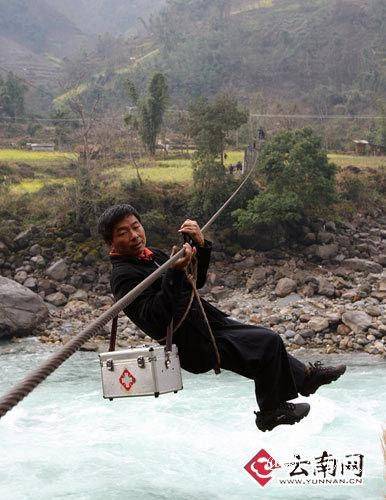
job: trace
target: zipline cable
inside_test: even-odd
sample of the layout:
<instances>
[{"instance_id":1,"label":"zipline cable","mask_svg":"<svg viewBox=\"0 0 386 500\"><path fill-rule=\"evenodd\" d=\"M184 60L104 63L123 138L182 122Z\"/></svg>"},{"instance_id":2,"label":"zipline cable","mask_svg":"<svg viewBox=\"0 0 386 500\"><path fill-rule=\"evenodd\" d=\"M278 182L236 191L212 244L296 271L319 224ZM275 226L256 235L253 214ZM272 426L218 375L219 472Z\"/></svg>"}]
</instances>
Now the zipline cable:
<instances>
[{"instance_id":1,"label":"zipline cable","mask_svg":"<svg viewBox=\"0 0 386 500\"><path fill-rule=\"evenodd\" d=\"M5 395L0 398L0 418L13 408L30 393L68 358L73 354L88 340L93 336L100 332L105 325L115 317L126 307L132 302L159 277L168 268L184 255L184 248L181 249L140 283L83 330L72 340L67 343L35 369L30 372L19 382L10 389ZM258 158L256 158L250 170L245 178L234 192L202 228L202 232L208 229L241 189L248 180L253 172L257 164Z\"/></svg>"}]
</instances>

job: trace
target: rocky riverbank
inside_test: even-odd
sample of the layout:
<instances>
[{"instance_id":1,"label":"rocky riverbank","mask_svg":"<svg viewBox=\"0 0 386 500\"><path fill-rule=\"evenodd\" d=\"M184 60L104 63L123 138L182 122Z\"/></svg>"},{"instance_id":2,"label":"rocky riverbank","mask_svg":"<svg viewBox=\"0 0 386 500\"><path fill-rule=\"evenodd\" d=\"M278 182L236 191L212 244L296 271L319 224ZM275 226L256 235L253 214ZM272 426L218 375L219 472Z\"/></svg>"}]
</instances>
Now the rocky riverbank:
<instances>
[{"instance_id":1,"label":"rocky riverbank","mask_svg":"<svg viewBox=\"0 0 386 500\"><path fill-rule=\"evenodd\" d=\"M223 248L215 247L206 286L200 291L202 296L242 322L270 327L279 334L290 349L315 348L327 353L346 351L364 351L370 354L386 357L386 227L386 218L379 217L376 221L359 215L354 223L317 220L303 228L303 235L297 244L288 249L262 252L247 250L232 256L227 255ZM109 287L109 261L102 250L92 252L86 244L75 254L62 237L51 236L51 245L37 227L17 235L13 241L0 242L0 336L16 343L21 336L35 334L42 342L62 344L66 342L110 306L112 302ZM119 317L119 347L139 344L150 340L121 313ZM83 346L88 350L105 350L110 329L106 326L103 333Z\"/></svg>"}]
</instances>

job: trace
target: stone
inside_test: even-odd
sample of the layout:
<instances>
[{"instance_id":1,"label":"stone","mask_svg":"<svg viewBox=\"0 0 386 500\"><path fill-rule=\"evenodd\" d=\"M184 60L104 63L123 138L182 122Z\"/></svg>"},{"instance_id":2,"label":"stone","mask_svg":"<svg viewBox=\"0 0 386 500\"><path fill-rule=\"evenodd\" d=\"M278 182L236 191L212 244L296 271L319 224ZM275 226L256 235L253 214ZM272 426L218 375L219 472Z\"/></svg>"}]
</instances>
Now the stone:
<instances>
[{"instance_id":1,"label":"stone","mask_svg":"<svg viewBox=\"0 0 386 500\"><path fill-rule=\"evenodd\" d=\"M383 275L380 280L378 286L379 293L380 292L386 292L386 275Z\"/></svg>"},{"instance_id":2,"label":"stone","mask_svg":"<svg viewBox=\"0 0 386 500\"><path fill-rule=\"evenodd\" d=\"M246 283L246 288L251 291L255 289L257 289L264 285L266 283L266 279L271 270L271 268L261 267L257 267L259 268L254 269L251 276L248 279Z\"/></svg>"},{"instance_id":3,"label":"stone","mask_svg":"<svg viewBox=\"0 0 386 500\"><path fill-rule=\"evenodd\" d=\"M38 290L37 289L37 280L31 276L24 281L23 286L24 286L34 291Z\"/></svg>"},{"instance_id":4,"label":"stone","mask_svg":"<svg viewBox=\"0 0 386 500\"><path fill-rule=\"evenodd\" d=\"M386 346L380 341L378 340L374 342L373 346L381 352L385 351L386 350Z\"/></svg>"},{"instance_id":5,"label":"stone","mask_svg":"<svg viewBox=\"0 0 386 500\"><path fill-rule=\"evenodd\" d=\"M76 292L72 294L69 298L71 300L83 301L87 301L88 297L88 293L86 291L82 290L77 290Z\"/></svg>"},{"instance_id":6,"label":"stone","mask_svg":"<svg viewBox=\"0 0 386 500\"><path fill-rule=\"evenodd\" d=\"M349 341L349 337L346 337L341 340L340 340L339 344L339 348L342 349L346 349L348 345Z\"/></svg>"},{"instance_id":7,"label":"stone","mask_svg":"<svg viewBox=\"0 0 386 500\"><path fill-rule=\"evenodd\" d=\"M67 303L67 299L65 295L63 293L59 292L55 292L55 293L49 295L45 297L45 300L51 304L55 305L56 306L62 306L66 304Z\"/></svg>"},{"instance_id":8,"label":"stone","mask_svg":"<svg viewBox=\"0 0 386 500\"><path fill-rule=\"evenodd\" d=\"M303 337L299 334L296 334L293 339L293 342L297 345L303 346L306 342Z\"/></svg>"},{"instance_id":9,"label":"stone","mask_svg":"<svg viewBox=\"0 0 386 500\"><path fill-rule=\"evenodd\" d=\"M284 297L277 299L275 303L275 306L280 308L285 307L289 305L294 304L303 300L302 296L296 293L290 293L290 294Z\"/></svg>"},{"instance_id":10,"label":"stone","mask_svg":"<svg viewBox=\"0 0 386 500\"><path fill-rule=\"evenodd\" d=\"M344 324L348 326L354 333L360 333L367 330L371 325L372 319L366 312L362 311L346 311L342 316L342 320Z\"/></svg>"},{"instance_id":11,"label":"stone","mask_svg":"<svg viewBox=\"0 0 386 500\"><path fill-rule=\"evenodd\" d=\"M58 286L58 290L67 296L69 296L75 293L76 293L77 289L73 286L68 284L61 284Z\"/></svg>"},{"instance_id":12,"label":"stone","mask_svg":"<svg viewBox=\"0 0 386 500\"><path fill-rule=\"evenodd\" d=\"M34 233L34 228L30 228L20 233L15 237L13 241L16 248L20 250L20 249L24 249L27 248Z\"/></svg>"},{"instance_id":13,"label":"stone","mask_svg":"<svg viewBox=\"0 0 386 500\"><path fill-rule=\"evenodd\" d=\"M95 271L91 269L88 269L81 273L81 275L83 279L86 283L95 283L96 279L96 275Z\"/></svg>"},{"instance_id":14,"label":"stone","mask_svg":"<svg viewBox=\"0 0 386 500\"><path fill-rule=\"evenodd\" d=\"M40 245L39 244L35 244L29 248L29 253L33 256L41 255L42 249Z\"/></svg>"},{"instance_id":15,"label":"stone","mask_svg":"<svg viewBox=\"0 0 386 500\"><path fill-rule=\"evenodd\" d=\"M305 244L312 244L316 242L316 237L315 233L310 232L306 232L304 236L303 240Z\"/></svg>"},{"instance_id":16,"label":"stone","mask_svg":"<svg viewBox=\"0 0 386 500\"><path fill-rule=\"evenodd\" d=\"M336 230L336 226L335 222L331 221L327 221L325 224L325 228L327 231L334 232L335 234Z\"/></svg>"},{"instance_id":17,"label":"stone","mask_svg":"<svg viewBox=\"0 0 386 500\"><path fill-rule=\"evenodd\" d=\"M210 292L215 299L218 300L224 298L228 295L228 291L225 287L221 286L215 286L211 288Z\"/></svg>"},{"instance_id":18,"label":"stone","mask_svg":"<svg viewBox=\"0 0 386 500\"><path fill-rule=\"evenodd\" d=\"M326 315L327 318L329 322L330 326L339 324L341 321L341 314L337 312L328 312Z\"/></svg>"},{"instance_id":19,"label":"stone","mask_svg":"<svg viewBox=\"0 0 386 500\"><path fill-rule=\"evenodd\" d=\"M30 262L32 262L36 267L41 268L45 267L46 263L44 257L41 255L36 255L32 257L31 256Z\"/></svg>"},{"instance_id":20,"label":"stone","mask_svg":"<svg viewBox=\"0 0 386 500\"><path fill-rule=\"evenodd\" d=\"M69 282L72 285L77 288L81 286L83 284L83 280L81 276L75 274L70 277Z\"/></svg>"},{"instance_id":21,"label":"stone","mask_svg":"<svg viewBox=\"0 0 386 500\"><path fill-rule=\"evenodd\" d=\"M379 306L374 305L370 305L366 307L366 313L373 317L377 317L381 315L381 310Z\"/></svg>"},{"instance_id":22,"label":"stone","mask_svg":"<svg viewBox=\"0 0 386 500\"><path fill-rule=\"evenodd\" d=\"M50 266L46 271L46 274L53 279L57 281L62 281L67 277L68 271L68 267L64 260L62 259L61 259L51 265Z\"/></svg>"},{"instance_id":23,"label":"stone","mask_svg":"<svg viewBox=\"0 0 386 500\"><path fill-rule=\"evenodd\" d=\"M355 301L359 299L358 291L356 290L349 290L343 293L342 292L341 298L345 300Z\"/></svg>"},{"instance_id":24,"label":"stone","mask_svg":"<svg viewBox=\"0 0 386 500\"><path fill-rule=\"evenodd\" d=\"M0 253L5 254L3 255L7 255L9 252L9 250L7 246L4 242L0 241Z\"/></svg>"},{"instance_id":25,"label":"stone","mask_svg":"<svg viewBox=\"0 0 386 500\"><path fill-rule=\"evenodd\" d=\"M294 338L296 336L296 332L292 330L286 330L284 334L286 338Z\"/></svg>"},{"instance_id":26,"label":"stone","mask_svg":"<svg viewBox=\"0 0 386 500\"><path fill-rule=\"evenodd\" d=\"M38 280L38 287L39 291L43 291L47 294L57 291L57 286L54 281L47 279L43 278Z\"/></svg>"},{"instance_id":27,"label":"stone","mask_svg":"<svg viewBox=\"0 0 386 500\"><path fill-rule=\"evenodd\" d=\"M386 254L381 254L376 257L377 262L384 267L386 267ZM0 250L1 252L1 247Z\"/></svg>"},{"instance_id":28,"label":"stone","mask_svg":"<svg viewBox=\"0 0 386 500\"><path fill-rule=\"evenodd\" d=\"M312 282L308 282L302 287L300 291L302 295L303 295L306 297L310 297L314 296L317 291L318 287L318 285Z\"/></svg>"},{"instance_id":29,"label":"stone","mask_svg":"<svg viewBox=\"0 0 386 500\"><path fill-rule=\"evenodd\" d=\"M313 318L308 322L307 326L312 330L318 333L328 328L329 326L329 322L327 318L317 316Z\"/></svg>"},{"instance_id":30,"label":"stone","mask_svg":"<svg viewBox=\"0 0 386 500\"><path fill-rule=\"evenodd\" d=\"M322 243L329 243L333 241L334 241L335 234L325 231L319 231L317 236L317 240Z\"/></svg>"},{"instance_id":31,"label":"stone","mask_svg":"<svg viewBox=\"0 0 386 500\"><path fill-rule=\"evenodd\" d=\"M310 338L314 337L315 332L314 331L310 329L305 329L307 330L300 330L299 333L302 337L306 339L306 338Z\"/></svg>"},{"instance_id":32,"label":"stone","mask_svg":"<svg viewBox=\"0 0 386 500\"><path fill-rule=\"evenodd\" d=\"M297 286L296 281L293 280L285 277L280 279L277 284L275 290L276 295L280 297L284 297L291 293L292 292L296 291Z\"/></svg>"},{"instance_id":33,"label":"stone","mask_svg":"<svg viewBox=\"0 0 386 500\"><path fill-rule=\"evenodd\" d=\"M0 277L0 337L5 336L15 336L32 335L34 331L48 316L48 310L41 297L27 288L14 281L4 277Z\"/></svg>"},{"instance_id":34,"label":"stone","mask_svg":"<svg viewBox=\"0 0 386 500\"><path fill-rule=\"evenodd\" d=\"M236 273L230 273L224 277L222 281L225 286L229 288L237 288L239 285L239 279Z\"/></svg>"},{"instance_id":35,"label":"stone","mask_svg":"<svg viewBox=\"0 0 386 500\"><path fill-rule=\"evenodd\" d=\"M21 284L23 284L25 280L26 280L28 276L26 271L20 270L22 271L17 272L14 277L14 280Z\"/></svg>"},{"instance_id":36,"label":"stone","mask_svg":"<svg viewBox=\"0 0 386 500\"><path fill-rule=\"evenodd\" d=\"M362 259L355 257L356 258L346 259L345 258L344 265L355 271L370 273L374 273L378 274L383 272L383 267L378 263L370 260Z\"/></svg>"},{"instance_id":37,"label":"stone","mask_svg":"<svg viewBox=\"0 0 386 500\"><path fill-rule=\"evenodd\" d=\"M243 260L234 264L234 268L237 269L247 269L254 268L255 266L255 260L253 256L249 256Z\"/></svg>"},{"instance_id":38,"label":"stone","mask_svg":"<svg viewBox=\"0 0 386 500\"><path fill-rule=\"evenodd\" d=\"M334 297L335 293L335 289L334 285L327 280L327 279L320 277L317 278L318 288L318 294L323 295L329 297Z\"/></svg>"},{"instance_id":39,"label":"stone","mask_svg":"<svg viewBox=\"0 0 386 500\"><path fill-rule=\"evenodd\" d=\"M315 254L323 260L328 260L333 258L337 256L339 249L338 245L334 243L330 244L322 245L317 245L315 248Z\"/></svg>"}]
</instances>

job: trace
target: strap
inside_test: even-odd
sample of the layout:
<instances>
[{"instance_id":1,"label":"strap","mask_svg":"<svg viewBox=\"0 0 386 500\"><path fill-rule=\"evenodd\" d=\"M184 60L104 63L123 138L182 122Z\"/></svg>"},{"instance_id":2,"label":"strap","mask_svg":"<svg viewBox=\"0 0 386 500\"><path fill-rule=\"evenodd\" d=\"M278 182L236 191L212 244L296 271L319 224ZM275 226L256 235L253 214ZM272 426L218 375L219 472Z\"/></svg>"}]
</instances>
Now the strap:
<instances>
[{"instance_id":1,"label":"strap","mask_svg":"<svg viewBox=\"0 0 386 500\"><path fill-rule=\"evenodd\" d=\"M171 352L172 350L172 345L173 327L173 317L170 323L167 327L167 333L166 338L165 351Z\"/></svg>"},{"instance_id":2,"label":"strap","mask_svg":"<svg viewBox=\"0 0 386 500\"><path fill-rule=\"evenodd\" d=\"M109 352L115 351L116 345L117 328L118 322L118 316L115 316L112 321L111 327L111 331L109 347Z\"/></svg>"}]
</instances>

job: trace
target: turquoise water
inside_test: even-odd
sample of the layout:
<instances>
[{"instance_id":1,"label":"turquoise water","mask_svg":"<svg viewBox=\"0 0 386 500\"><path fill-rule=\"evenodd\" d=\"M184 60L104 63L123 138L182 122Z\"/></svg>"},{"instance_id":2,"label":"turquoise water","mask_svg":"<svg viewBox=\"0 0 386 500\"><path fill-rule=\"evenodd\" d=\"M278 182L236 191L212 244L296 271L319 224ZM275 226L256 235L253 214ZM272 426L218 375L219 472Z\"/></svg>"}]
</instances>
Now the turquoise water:
<instances>
[{"instance_id":1,"label":"turquoise water","mask_svg":"<svg viewBox=\"0 0 386 500\"><path fill-rule=\"evenodd\" d=\"M0 421L0 498L5 500L40 499L108 500L113 499L249 499L272 498L299 499L305 494L308 499L383 499L383 463L380 439L381 425L386 422L386 363L364 356L344 357L349 364L348 373L334 384L321 388L312 398L298 398L311 402L311 410L308 417L294 426L280 426L270 433L260 433L255 426L253 412L256 408L252 381L224 371L218 377L212 372L202 375L183 373L184 389L177 394L164 395L159 398L128 398L111 402L102 400L98 359L95 353L77 353L27 398ZM317 486L280 486L275 479L262 488L244 469L244 465L263 447L280 463L292 461L295 453L303 458L318 457L325 450L337 457L359 453L364 455L363 485ZM46 350L0 355L1 376L0 389L1 394L48 354ZM328 357L329 362L339 362L342 357Z\"/></svg>"}]
</instances>

